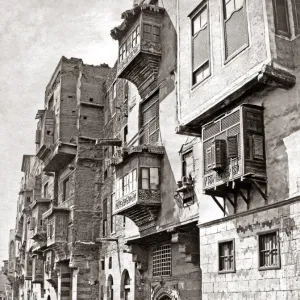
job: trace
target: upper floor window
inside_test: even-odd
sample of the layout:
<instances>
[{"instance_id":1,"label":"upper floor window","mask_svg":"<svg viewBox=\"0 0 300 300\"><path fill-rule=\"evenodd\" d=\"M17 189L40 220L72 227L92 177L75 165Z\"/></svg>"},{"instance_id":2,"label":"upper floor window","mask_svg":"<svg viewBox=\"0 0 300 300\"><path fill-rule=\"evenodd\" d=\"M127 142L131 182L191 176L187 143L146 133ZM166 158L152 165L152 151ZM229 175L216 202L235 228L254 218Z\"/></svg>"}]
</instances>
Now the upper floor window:
<instances>
[{"instance_id":1,"label":"upper floor window","mask_svg":"<svg viewBox=\"0 0 300 300\"><path fill-rule=\"evenodd\" d=\"M159 140L159 99L157 94L154 96L141 104L141 136L140 143L143 144L156 144Z\"/></svg>"},{"instance_id":2,"label":"upper floor window","mask_svg":"<svg viewBox=\"0 0 300 300\"><path fill-rule=\"evenodd\" d=\"M43 194L44 198L47 198L48 196L48 181L44 186L43 190Z\"/></svg>"},{"instance_id":3,"label":"upper floor window","mask_svg":"<svg viewBox=\"0 0 300 300\"><path fill-rule=\"evenodd\" d=\"M149 189L153 190L157 190L159 187L159 168L141 168L141 188L144 189L149 190Z\"/></svg>"},{"instance_id":4,"label":"upper floor window","mask_svg":"<svg viewBox=\"0 0 300 300\"><path fill-rule=\"evenodd\" d=\"M121 178L117 179L116 184L116 199L118 199L122 197L127 195L136 190L136 184L137 180L136 175L136 169L133 170Z\"/></svg>"},{"instance_id":5,"label":"upper floor window","mask_svg":"<svg viewBox=\"0 0 300 300\"><path fill-rule=\"evenodd\" d=\"M182 176L184 176L188 177L194 170L194 162L193 151L192 149L182 154Z\"/></svg>"},{"instance_id":6,"label":"upper floor window","mask_svg":"<svg viewBox=\"0 0 300 300\"><path fill-rule=\"evenodd\" d=\"M117 216L113 215L113 210L115 203L115 194L114 192L111 196L110 214L110 219L111 233L114 233L116 228L116 217Z\"/></svg>"},{"instance_id":7,"label":"upper floor window","mask_svg":"<svg viewBox=\"0 0 300 300\"><path fill-rule=\"evenodd\" d=\"M140 26L138 25L131 33L127 38L122 44L119 48L119 62L122 62L127 56L130 51L131 53L131 49L133 48L140 43Z\"/></svg>"},{"instance_id":8,"label":"upper floor window","mask_svg":"<svg viewBox=\"0 0 300 300\"><path fill-rule=\"evenodd\" d=\"M64 179L63 186L63 201L67 200L70 196L70 181L68 177L65 181Z\"/></svg>"},{"instance_id":9,"label":"upper floor window","mask_svg":"<svg viewBox=\"0 0 300 300\"><path fill-rule=\"evenodd\" d=\"M103 202L103 229L102 227L103 231L103 235L104 237L107 236L107 199L104 199Z\"/></svg>"},{"instance_id":10,"label":"upper floor window","mask_svg":"<svg viewBox=\"0 0 300 300\"><path fill-rule=\"evenodd\" d=\"M275 27L276 34L282 35L285 36L290 37L291 34L290 29L289 19L288 6L287 0L273 0L274 15Z\"/></svg>"},{"instance_id":11,"label":"upper floor window","mask_svg":"<svg viewBox=\"0 0 300 300\"><path fill-rule=\"evenodd\" d=\"M245 4L246 0L223 0L224 29L225 51L225 59L228 60L232 58L248 45L248 29L246 8Z\"/></svg>"},{"instance_id":12,"label":"upper floor window","mask_svg":"<svg viewBox=\"0 0 300 300\"><path fill-rule=\"evenodd\" d=\"M270 232L265 234L259 234L259 269L263 269L278 268L280 267L279 246L278 237L278 233L279 232L275 231L274 232Z\"/></svg>"},{"instance_id":13,"label":"upper floor window","mask_svg":"<svg viewBox=\"0 0 300 300\"><path fill-rule=\"evenodd\" d=\"M197 13L197 14L192 17L192 78L192 84L194 85L200 82L204 79L210 75L210 61L209 57L210 55L209 46L210 42L208 24L208 6L206 2Z\"/></svg>"},{"instance_id":14,"label":"upper floor window","mask_svg":"<svg viewBox=\"0 0 300 300\"><path fill-rule=\"evenodd\" d=\"M156 42L159 43L160 41L160 27L156 25L144 23L143 26L143 39L150 41Z\"/></svg>"}]
</instances>

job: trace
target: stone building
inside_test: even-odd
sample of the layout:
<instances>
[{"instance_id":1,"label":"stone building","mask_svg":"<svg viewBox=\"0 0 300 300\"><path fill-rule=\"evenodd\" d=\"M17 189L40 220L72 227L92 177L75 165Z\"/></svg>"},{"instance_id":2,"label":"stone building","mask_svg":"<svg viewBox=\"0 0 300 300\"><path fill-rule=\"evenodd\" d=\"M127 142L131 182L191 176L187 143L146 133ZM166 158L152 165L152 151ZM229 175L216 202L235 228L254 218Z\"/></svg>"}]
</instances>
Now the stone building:
<instances>
[{"instance_id":1,"label":"stone building","mask_svg":"<svg viewBox=\"0 0 300 300\"><path fill-rule=\"evenodd\" d=\"M119 42L118 61L106 83L105 122L103 138L98 140L97 144L102 146L105 159L103 167L104 173L104 181L102 194L101 251L100 266L100 299L181 299L199 299L201 287L199 260L198 200L193 191L193 185L190 174L190 151L196 140L176 135L175 128L177 124L176 115L176 30L175 26L176 14L174 4L164 0L164 6L156 1L147 1L147 3L135 3L134 7L122 13L123 23L111 31L111 36ZM181 181L184 172L185 175L178 190L177 181ZM169 10L174 12L174 16L168 15Z\"/></svg>"},{"instance_id":2,"label":"stone building","mask_svg":"<svg viewBox=\"0 0 300 300\"><path fill-rule=\"evenodd\" d=\"M298 163L300 122L298 117L299 101L299 1L261 1L256 0L240 1L236 0L222 1L190 1L188 6L178 1L178 46L179 50L178 63L178 133L201 138L201 142L194 147L194 153L201 153L201 172L195 182L196 190L203 190L206 196L200 196L199 207L200 251L200 265L202 273L202 299L296 299L300 298L299 283L299 196L299 171L295 167Z\"/></svg>"}]
</instances>

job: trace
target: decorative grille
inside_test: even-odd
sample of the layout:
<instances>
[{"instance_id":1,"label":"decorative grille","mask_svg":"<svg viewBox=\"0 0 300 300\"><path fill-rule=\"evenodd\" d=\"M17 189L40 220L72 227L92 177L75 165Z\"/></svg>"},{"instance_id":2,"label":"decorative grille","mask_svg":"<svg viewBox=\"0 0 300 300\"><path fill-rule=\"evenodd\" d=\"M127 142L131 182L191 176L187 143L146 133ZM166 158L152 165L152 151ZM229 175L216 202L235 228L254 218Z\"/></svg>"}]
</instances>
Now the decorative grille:
<instances>
[{"instance_id":1,"label":"decorative grille","mask_svg":"<svg viewBox=\"0 0 300 300\"><path fill-rule=\"evenodd\" d=\"M220 243L219 246L219 271L232 271L234 268L234 258L233 241L229 241L229 242Z\"/></svg>"},{"instance_id":2,"label":"decorative grille","mask_svg":"<svg viewBox=\"0 0 300 300\"><path fill-rule=\"evenodd\" d=\"M294 4L295 16L295 25L297 29L297 33L299 33L300 29L300 1L298 0L294 0Z\"/></svg>"},{"instance_id":3,"label":"decorative grille","mask_svg":"<svg viewBox=\"0 0 300 300\"><path fill-rule=\"evenodd\" d=\"M278 247L277 234L276 232L272 232L264 235L260 235L259 238L259 247L260 263L260 267L270 267L279 266L279 254Z\"/></svg>"},{"instance_id":4,"label":"decorative grille","mask_svg":"<svg viewBox=\"0 0 300 300\"><path fill-rule=\"evenodd\" d=\"M154 248L153 253L153 276L167 276L171 275L171 245L167 244Z\"/></svg>"},{"instance_id":5,"label":"decorative grille","mask_svg":"<svg viewBox=\"0 0 300 300\"><path fill-rule=\"evenodd\" d=\"M242 47L247 44L248 44L248 39L247 20L244 9L242 8L239 10L234 12L229 19L225 21L225 43L226 59L232 55Z\"/></svg>"}]
</instances>

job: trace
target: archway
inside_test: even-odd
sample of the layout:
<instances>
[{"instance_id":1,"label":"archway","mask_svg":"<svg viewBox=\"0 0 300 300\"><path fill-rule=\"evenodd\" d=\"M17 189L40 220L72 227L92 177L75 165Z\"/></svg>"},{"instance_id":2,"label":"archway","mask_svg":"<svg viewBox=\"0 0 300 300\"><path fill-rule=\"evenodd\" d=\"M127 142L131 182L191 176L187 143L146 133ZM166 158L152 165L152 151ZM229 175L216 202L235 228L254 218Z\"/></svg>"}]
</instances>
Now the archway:
<instances>
[{"instance_id":1,"label":"archway","mask_svg":"<svg viewBox=\"0 0 300 300\"><path fill-rule=\"evenodd\" d=\"M50 294L49 296L48 294L47 300L51 300Z\"/></svg>"},{"instance_id":2,"label":"archway","mask_svg":"<svg viewBox=\"0 0 300 300\"><path fill-rule=\"evenodd\" d=\"M172 299L168 296L164 295L161 297L157 299L159 300L170 300Z\"/></svg>"},{"instance_id":3,"label":"archway","mask_svg":"<svg viewBox=\"0 0 300 300\"><path fill-rule=\"evenodd\" d=\"M107 296L108 300L112 300L114 299L113 284L113 279L112 275L110 275L108 276L107 285Z\"/></svg>"},{"instance_id":4,"label":"archway","mask_svg":"<svg viewBox=\"0 0 300 300\"><path fill-rule=\"evenodd\" d=\"M129 274L127 270L128 269L125 269L122 274L121 281L120 300L129 300L130 290L130 279Z\"/></svg>"}]
</instances>

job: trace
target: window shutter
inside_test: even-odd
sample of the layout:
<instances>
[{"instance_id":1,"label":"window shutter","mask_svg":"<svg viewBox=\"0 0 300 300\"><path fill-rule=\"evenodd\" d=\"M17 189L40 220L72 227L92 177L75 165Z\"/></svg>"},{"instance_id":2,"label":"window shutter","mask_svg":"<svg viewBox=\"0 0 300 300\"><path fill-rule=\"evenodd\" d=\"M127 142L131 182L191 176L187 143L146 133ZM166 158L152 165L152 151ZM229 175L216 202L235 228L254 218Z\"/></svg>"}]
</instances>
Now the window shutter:
<instances>
[{"instance_id":1,"label":"window shutter","mask_svg":"<svg viewBox=\"0 0 300 300\"><path fill-rule=\"evenodd\" d=\"M202 65L207 61L209 60L209 35L208 26L205 27L205 28L198 32L195 36L192 41L192 51L193 55L192 57L193 71Z\"/></svg>"},{"instance_id":2,"label":"window shutter","mask_svg":"<svg viewBox=\"0 0 300 300\"><path fill-rule=\"evenodd\" d=\"M103 202L103 220L106 220L107 218L107 199L104 199Z\"/></svg>"},{"instance_id":3,"label":"window shutter","mask_svg":"<svg viewBox=\"0 0 300 300\"><path fill-rule=\"evenodd\" d=\"M41 134L41 130L37 129L39 130L36 130L35 144L40 144Z\"/></svg>"},{"instance_id":4,"label":"window shutter","mask_svg":"<svg viewBox=\"0 0 300 300\"><path fill-rule=\"evenodd\" d=\"M288 15L288 13L287 0L273 0L274 13L275 25L275 30L277 34L285 35L286 36L290 36L289 13Z\"/></svg>"},{"instance_id":5,"label":"window shutter","mask_svg":"<svg viewBox=\"0 0 300 300\"><path fill-rule=\"evenodd\" d=\"M294 18L295 30L296 34L299 34L300 32L300 1L298 0L293 0L293 6Z\"/></svg>"},{"instance_id":6,"label":"window shutter","mask_svg":"<svg viewBox=\"0 0 300 300\"><path fill-rule=\"evenodd\" d=\"M262 160L264 159L264 153L263 140L263 136L253 134L255 135L252 135L253 154L253 159L257 159Z\"/></svg>"},{"instance_id":7,"label":"window shutter","mask_svg":"<svg viewBox=\"0 0 300 300\"><path fill-rule=\"evenodd\" d=\"M36 218L32 217L31 216L29 226L29 230L34 230L35 226L35 219Z\"/></svg>"},{"instance_id":8,"label":"window shutter","mask_svg":"<svg viewBox=\"0 0 300 300\"><path fill-rule=\"evenodd\" d=\"M244 8L240 8L240 9L236 11L226 20L225 21L224 30L225 28L225 49L226 59L232 55L244 46L248 44L248 28L247 21L246 12Z\"/></svg>"},{"instance_id":9,"label":"window shutter","mask_svg":"<svg viewBox=\"0 0 300 300\"><path fill-rule=\"evenodd\" d=\"M214 156L215 158L213 165L213 170L218 171L224 171L226 164L226 141L224 140L215 140Z\"/></svg>"},{"instance_id":10,"label":"window shutter","mask_svg":"<svg viewBox=\"0 0 300 300\"><path fill-rule=\"evenodd\" d=\"M236 135L234 136L228 136L227 139L227 157L230 158L237 158L238 156L238 136Z\"/></svg>"}]
</instances>

